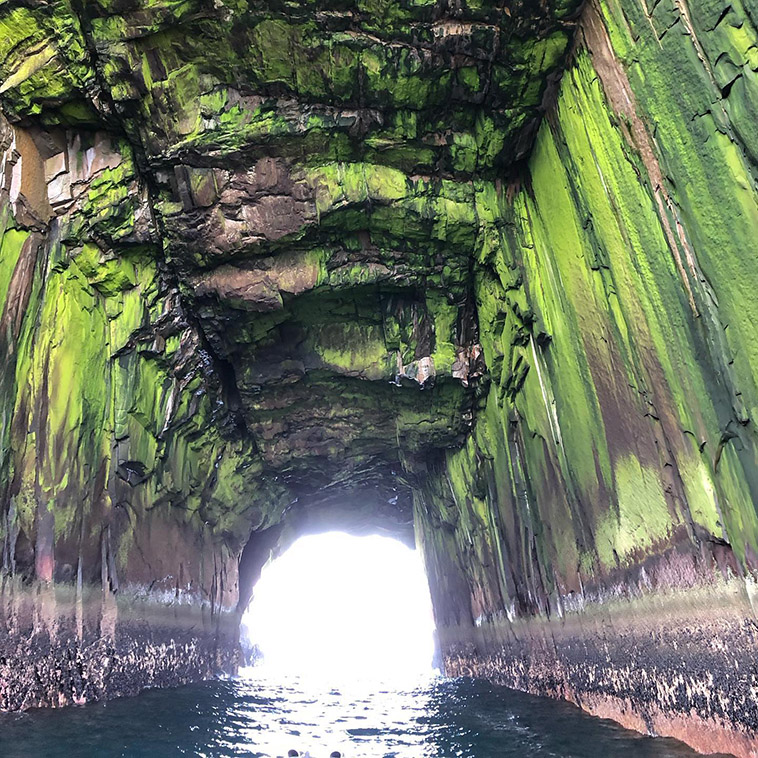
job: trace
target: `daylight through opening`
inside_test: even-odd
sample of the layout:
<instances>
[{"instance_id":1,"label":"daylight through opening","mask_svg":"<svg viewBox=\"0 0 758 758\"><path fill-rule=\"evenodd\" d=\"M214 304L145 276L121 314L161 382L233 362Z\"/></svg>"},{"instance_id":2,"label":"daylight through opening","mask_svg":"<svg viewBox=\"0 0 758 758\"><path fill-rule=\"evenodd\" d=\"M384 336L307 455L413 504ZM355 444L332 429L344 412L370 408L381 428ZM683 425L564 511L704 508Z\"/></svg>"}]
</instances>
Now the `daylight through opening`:
<instances>
[{"instance_id":1,"label":"daylight through opening","mask_svg":"<svg viewBox=\"0 0 758 758\"><path fill-rule=\"evenodd\" d=\"M428 584L420 554L395 540L377 536L358 537L336 532L300 538L281 556L265 567L243 619L243 633L262 657L258 663L263 669L311 677L347 680L374 679L401 681L432 675L434 653L434 628Z\"/></svg>"}]
</instances>

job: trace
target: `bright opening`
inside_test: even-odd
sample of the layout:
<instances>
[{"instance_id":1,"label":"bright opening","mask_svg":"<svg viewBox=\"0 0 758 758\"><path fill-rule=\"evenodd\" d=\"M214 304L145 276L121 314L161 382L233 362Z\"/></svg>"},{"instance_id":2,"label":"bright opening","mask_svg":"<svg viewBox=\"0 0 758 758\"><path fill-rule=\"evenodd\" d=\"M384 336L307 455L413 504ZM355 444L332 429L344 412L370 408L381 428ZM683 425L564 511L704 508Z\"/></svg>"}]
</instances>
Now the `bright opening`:
<instances>
[{"instance_id":1,"label":"bright opening","mask_svg":"<svg viewBox=\"0 0 758 758\"><path fill-rule=\"evenodd\" d=\"M434 628L428 584L419 553L395 540L378 536L356 537L341 532L302 537L284 554L265 568L243 620L250 642L258 646L263 656L262 668L304 677L344 681L367 679L397 682L407 682L432 673L434 650Z\"/></svg>"}]
</instances>

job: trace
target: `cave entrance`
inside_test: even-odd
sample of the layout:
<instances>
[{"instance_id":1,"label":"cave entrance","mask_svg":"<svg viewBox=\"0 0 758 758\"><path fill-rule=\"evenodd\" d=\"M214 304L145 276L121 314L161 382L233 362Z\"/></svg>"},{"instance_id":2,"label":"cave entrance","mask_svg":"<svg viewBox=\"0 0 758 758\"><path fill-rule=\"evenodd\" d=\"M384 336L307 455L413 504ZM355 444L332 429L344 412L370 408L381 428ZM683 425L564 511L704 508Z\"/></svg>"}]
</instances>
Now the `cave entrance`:
<instances>
[{"instance_id":1,"label":"cave entrance","mask_svg":"<svg viewBox=\"0 0 758 758\"><path fill-rule=\"evenodd\" d=\"M339 531L301 537L287 551L264 567L242 621L243 636L263 655L258 664L268 673L279 673L343 682L370 679L396 683L431 675L433 671L434 643L434 625L428 584L421 557L417 552L395 539L377 536L353 536Z\"/></svg>"}]
</instances>

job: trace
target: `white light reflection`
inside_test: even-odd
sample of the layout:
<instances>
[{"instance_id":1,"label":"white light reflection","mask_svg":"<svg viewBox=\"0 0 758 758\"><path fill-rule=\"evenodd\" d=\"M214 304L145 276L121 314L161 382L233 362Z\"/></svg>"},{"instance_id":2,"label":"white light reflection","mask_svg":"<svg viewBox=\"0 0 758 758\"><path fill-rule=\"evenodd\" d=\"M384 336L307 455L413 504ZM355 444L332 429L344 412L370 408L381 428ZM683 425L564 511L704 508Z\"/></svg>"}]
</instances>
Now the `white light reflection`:
<instances>
[{"instance_id":1,"label":"white light reflection","mask_svg":"<svg viewBox=\"0 0 758 758\"><path fill-rule=\"evenodd\" d=\"M377 536L356 537L341 533L328 533L301 538L279 558L266 567L255 589L254 598L243 619L251 641L258 645L264 656L263 668L269 675L274 671L303 678L347 684L370 680L404 686L419 678L429 678L432 673L434 627L428 585L419 553L394 540Z\"/></svg>"}]
</instances>

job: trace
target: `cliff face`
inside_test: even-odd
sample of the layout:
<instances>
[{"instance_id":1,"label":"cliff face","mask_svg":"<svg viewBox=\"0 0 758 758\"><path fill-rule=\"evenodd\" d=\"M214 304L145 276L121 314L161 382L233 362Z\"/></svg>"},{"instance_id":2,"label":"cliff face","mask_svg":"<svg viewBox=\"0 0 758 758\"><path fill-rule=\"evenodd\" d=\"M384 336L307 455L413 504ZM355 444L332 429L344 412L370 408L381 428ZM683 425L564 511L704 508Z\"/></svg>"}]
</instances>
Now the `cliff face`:
<instances>
[{"instance_id":1,"label":"cliff face","mask_svg":"<svg viewBox=\"0 0 758 758\"><path fill-rule=\"evenodd\" d=\"M758 106L755 7L707 0L544 4L345 3L165 2L6 1L0 9L0 171L1 477L3 555L0 708L85 701L198 678L235 665L238 614L264 561L299 534L328 525L416 538L425 555L448 670L484 675L524 689L567 698L640 729L678 736L699 748L751 754L758 717L754 572L758 569L757 353L751 342L758 315L756 110Z\"/></svg>"}]
</instances>

